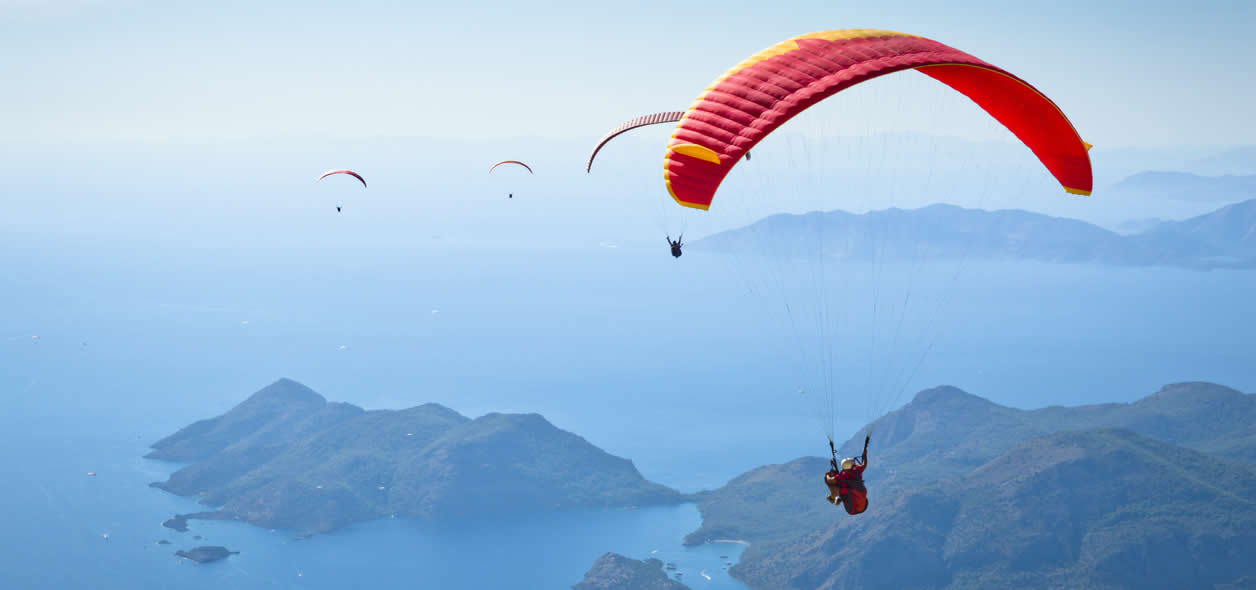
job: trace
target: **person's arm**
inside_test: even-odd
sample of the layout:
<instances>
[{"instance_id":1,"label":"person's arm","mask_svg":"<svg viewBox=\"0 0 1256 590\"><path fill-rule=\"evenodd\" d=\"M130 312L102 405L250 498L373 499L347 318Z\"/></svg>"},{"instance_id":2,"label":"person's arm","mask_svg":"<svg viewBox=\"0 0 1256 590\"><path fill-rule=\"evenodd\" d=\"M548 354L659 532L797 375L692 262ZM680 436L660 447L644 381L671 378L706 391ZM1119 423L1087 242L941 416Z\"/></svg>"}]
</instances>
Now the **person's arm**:
<instances>
[{"instance_id":1,"label":"person's arm","mask_svg":"<svg viewBox=\"0 0 1256 590\"><path fill-rule=\"evenodd\" d=\"M861 457L861 461L863 465L867 466L867 451L868 445L870 441L870 435L866 435L864 448Z\"/></svg>"}]
</instances>

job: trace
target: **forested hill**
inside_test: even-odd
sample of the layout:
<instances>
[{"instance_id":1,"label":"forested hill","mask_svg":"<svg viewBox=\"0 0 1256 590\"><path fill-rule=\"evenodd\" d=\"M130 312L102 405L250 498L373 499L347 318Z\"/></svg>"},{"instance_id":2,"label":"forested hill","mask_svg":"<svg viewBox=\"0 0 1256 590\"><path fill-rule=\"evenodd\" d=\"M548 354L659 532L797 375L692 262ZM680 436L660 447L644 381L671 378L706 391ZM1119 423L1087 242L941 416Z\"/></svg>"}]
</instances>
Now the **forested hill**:
<instances>
[{"instance_id":1,"label":"forested hill","mask_svg":"<svg viewBox=\"0 0 1256 590\"><path fill-rule=\"evenodd\" d=\"M623 507L683 501L681 493L645 480L629 460L609 455L575 434L558 429L538 414L489 414L472 420L436 403L400 410L366 411L350 404L332 403L300 384L284 379L263 389L223 415L195 423L155 443L149 458L191 462L154 486L181 495L194 496L215 509L196 517L243 520L262 526L312 532L327 531L356 522L392 515L431 519L585 508ZM510 483L510 501L503 503L501 481Z\"/></svg>"},{"instance_id":2,"label":"forested hill","mask_svg":"<svg viewBox=\"0 0 1256 590\"><path fill-rule=\"evenodd\" d=\"M819 588L1165 588L1208 588L1241 583L1256 572L1256 474L1249 468L1122 430L1068 431L1027 440L963 476L888 496L861 518L838 518L829 526L783 545L769 556L737 571L754 588L808 589Z\"/></svg>"},{"instance_id":3,"label":"forested hill","mask_svg":"<svg viewBox=\"0 0 1256 590\"><path fill-rule=\"evenodd\" d=\"M756 588L837 588L1048 587L1069 576L1081 576L1077 587L1195 587L1190 585L1143 585L1147 579L1179 580L1184 570L1217 568L1219 583L1256 575L1256 563L1225 550L1256 551L1256 397L1210 383L1172 384L1134 403L1020 410L1004 407L950 386L921 391L911 403L873 423L842 445L841 455L857 454L866 431L873 434L867 478L871 504L867 513L853 518L823 502L822 476L828 460L816 457L757 468L700 497L703 525L686 539L694 544L716 538L738 538L752 543L732 572ZM1168 549L1161 536L1187 546L1209 548L1184 552L1181 561L1132 572L1126 582L1113 582L1113 568L1136 561L1131 555L1155 556ZM849 566L852 559L877 567Z\"/></svg>"}]
</instances>

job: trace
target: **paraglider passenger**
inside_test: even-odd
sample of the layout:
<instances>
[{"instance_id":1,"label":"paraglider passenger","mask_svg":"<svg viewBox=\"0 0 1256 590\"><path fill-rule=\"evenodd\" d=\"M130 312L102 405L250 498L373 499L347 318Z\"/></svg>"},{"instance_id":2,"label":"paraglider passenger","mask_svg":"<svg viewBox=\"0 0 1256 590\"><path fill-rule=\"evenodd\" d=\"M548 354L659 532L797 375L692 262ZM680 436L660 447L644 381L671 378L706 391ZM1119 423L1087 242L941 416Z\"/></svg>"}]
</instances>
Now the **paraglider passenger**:
<instances>
[{"instance_id":1,"label":"paraglider passenger","mask_svg":"<svg viewBox=\"0 0 1256 590\"><path fill-rule=\"evenodd\" d=\"M830 493L825 499L835 505L843 505L848 514L853 515L859 514L865 511L867 507L867 492L862 478L862 474L867 465L867 449L870 439L870 435L865 438L865 443L862 455L858 458L847 458L842 460L839 468L834 449L834 455L831 461L831 470L825 474L825 483ZM832 450L832 441L830 445Z\"/></svg>"},{"instance_id":2,"label":"paraglider passenger","mask_svg":"<svg viewBox=\"0 0 1256 590\"><path fill-rule=\"evenodd\" d=\"M671 255L676 258L682 257L683 235L682 233L676 241L670 240L670 236L666 236L671 250Z\"/></svg>"}]
</instances>

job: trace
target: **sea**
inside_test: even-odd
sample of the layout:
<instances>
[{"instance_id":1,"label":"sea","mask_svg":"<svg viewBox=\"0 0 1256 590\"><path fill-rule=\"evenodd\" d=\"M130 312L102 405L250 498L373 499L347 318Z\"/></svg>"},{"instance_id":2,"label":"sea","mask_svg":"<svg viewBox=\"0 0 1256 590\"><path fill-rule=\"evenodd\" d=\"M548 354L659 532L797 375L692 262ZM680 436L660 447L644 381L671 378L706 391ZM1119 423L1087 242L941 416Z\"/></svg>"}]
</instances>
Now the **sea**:
<instances>
[{"instance_id":1,"label":"sea","mask_svg":"<svg viewBox=\"0 0 1256 590\"><path fill-rule=\"evenodd\" d=\"M694 504L433 523L390 517L311 538L239 523L193 521L185 534L160 526L172 514L203 510L195 501L150 488L180 466L142 458L151 443L194 421L220 414L279 377L294 378L331 399L377 410L438 401L472 418L490 412L535 412L613 454L630 458L645 477L687 492L716 488L753 467L826 453L828 432L840 443L882 412L902 406L920 389L947 384L1016 408L1134 401L1174 382L1205 380L1256 392L1256 347L1251 346L1256 273L967 260L924 272L920 267L831 265L821 280L821 295L771 279L773 261L735 259L696 248L678 260L656 249L590 243L576 249L460 248L454 255L431 250L267 255L255 259L206 250L10 248L0 256L6 274L0 297L0 507L0 588L428 588L432 589L569 588L603 552L663 560L693 589L742 589L726 572L745 547L734 539L687 547L680 541L702 521ZM240 554L200 566L173 554L200 545L221 545Z\"/></svg>"}]
</instances>

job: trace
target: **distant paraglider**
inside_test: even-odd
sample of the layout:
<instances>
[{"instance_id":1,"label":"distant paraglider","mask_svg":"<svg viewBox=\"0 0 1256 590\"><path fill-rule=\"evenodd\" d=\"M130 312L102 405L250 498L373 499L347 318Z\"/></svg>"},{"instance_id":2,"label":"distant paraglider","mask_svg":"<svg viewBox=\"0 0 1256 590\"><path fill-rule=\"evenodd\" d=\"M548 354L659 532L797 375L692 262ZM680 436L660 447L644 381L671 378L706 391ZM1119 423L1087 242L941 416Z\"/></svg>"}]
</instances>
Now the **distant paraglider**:
<instances>
[{"instance_id":1,"label":"distant paraglider","mask_svg":"<svg viewBox=\"0 0 1256 590\"><path fill-rule=\"evenodd\" d=\"M683 238L683 234L676 240L671 240L669 235L667 238L671 253L674 258L678 258L682 256Z\"/></svg>"},{"instance_id":2,"label":"distant paraglider","mask_svg":"<svg viewBox=\"0 0 1256 590\"><path fill-rule=\"evenodd\" d=\"M343 174L351 176L355 178L366 188L367 184L363 177L353 171L345 169L329 170L321 175L316 181L320 181L327 177L332 175Z\"/></svg>"},{"instance_id":3,"label":"distant paraglider","mask_svg":"<svg viewBox=\"0 0 1256 590\"><path fill-rule=\"evenodd\" d=\"M515 160L503 160L492 165L489 170L490 175L496 167L506 164L512 164L520 166L527 170L530 174L534 174L533 170L526 163ZM513 199L513 193L508 193L508 199Z\"/></svg>"},{"instance_id":4,"label":"distant paraglider","mask_svg":"<svg viewBox=\"0 0 1256 590\"><path fill-rule=\"evenodd\" d=\"M335 170L331 170L326 172L319 177L316 182L320 182L326 177L334 175L343 174L351 176L357 179L361 183L364 188L367 188L367 184L363 177L357 173L353 171L345 169L337 169ZM342 205L336 205L337 212L342 212Z\"/></svg>"},{"instance_id":5,"label":"distant paraglider","mask_svg":"<svg viewBox=\"0 0 1256 590\"><path fill-rule=\"evenodd\" d=\"M534 173L532 169L526 164L520 161L514 160L503 160L492 165L489 170L489 174L493 172L493 170L502 165L507 164L514 164L522 167L528 170L529 174Z\"/></svg>"},{"instance_id":6,"label":"distant paraglider","mask_svg":"<svg viewBox=\"0 0 1256 590\"><path fill-rule=\"evenodd\" d=\"M589 157L586 167L586 173L590 172L594 160L601 149L614 138L624 133L637 128L658 124L679 122L684 115L685 111L657 113L638 117L628 120L610 131L598 141Z\"/></svg>"}]
</instances>

